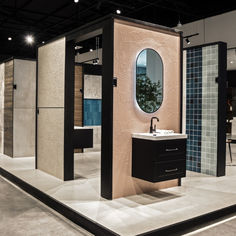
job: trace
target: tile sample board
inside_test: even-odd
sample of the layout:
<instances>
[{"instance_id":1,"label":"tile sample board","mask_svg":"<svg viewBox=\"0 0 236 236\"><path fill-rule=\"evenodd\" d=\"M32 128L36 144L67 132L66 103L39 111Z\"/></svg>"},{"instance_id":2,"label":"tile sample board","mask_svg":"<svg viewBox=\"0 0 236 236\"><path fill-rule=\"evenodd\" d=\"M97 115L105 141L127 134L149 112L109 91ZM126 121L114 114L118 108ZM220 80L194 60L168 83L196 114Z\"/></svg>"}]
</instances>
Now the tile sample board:
<instances>
[{"instance_id":1,"label":"tile sample board","mask_svg":"<svg viewBox=\"0 0 236 236\"><path fill-rule=\"evenodd\" d=\"M13 157L13 79L13 60L12 60L5 63L5 79L4 84L5 82L4 99L4 154Z\"/></svg>"},{"instance_id":2,"label":"tile sample board","mask_svg":"<svg viewBox=\"0 0 236 236\"><path fill-rule=\"evenodd\" d=\"M11 157L27 157L35 155L35 104L36 82L36 62L32 60L18 59L13 59L3 63L5 64L4 81L4 154L5 154Z\"/></svg>"},{"instance_id":3,"label":"tile sample board","mask_svg":"<svg viewBox=\"0 0 236 236\"><path fill-rule=\"evenodd\" d=\"M84 98L83 102L84 110L84 126L97 126L101 125L101 112L102 92L102 76L85 74L84 77Z\"/></svg>"},{"instance_id":4,"label":"tile sample board","mask_svg":"<svg viewBox=\"0 0 236 236\"><path fill-rule=\"evenodd\" d=\"M225 153L225 149L220 150L220 146L225 146L225 138L223 143L220 143L220 139L225 135L225 131L218 128L226 125L223 120L221 123L221 119L224 115L222 108L223 98L225 93L224 89L227 79L219 75L223 69L221 63L220 50L221 44L216 43L214 44L190 48L184 51L184 89L184 107L184 120L183 125L185 130L188 135L187 148L187 169L193 171L205 174L216 176L218 175L217 171L220 167L218 161L219 158L224 158Z\"/></svg>"},{"instance_id":5,"label":"tile sample board","mask_svg":"<svg viewBox=\"0 0 236 236\"><path fill-rule=\"evenodd\" d=\"M36 162L37 168L62 180L64 180L64 119L65 107L64 109L65 77L65 37L62 38L38 48L38 86L37 90L38 96L38 102L37 106L38 111L37 118L37 153Z\"/></svg>"},{"instance_id":6,"label":"tile sample board","mask_svg":"<svg viewBox=\"0 0 236 236\"><path fill-rule=\"evenodd\" d=\"M13 157L31 156L35 156L35 107L36 85L36 62L31 60L26 60L14 59L14 84L16 85L16 89L14 89L14 93L13 102L14 102L13 109Z\"/></svg>"}]
</instances>

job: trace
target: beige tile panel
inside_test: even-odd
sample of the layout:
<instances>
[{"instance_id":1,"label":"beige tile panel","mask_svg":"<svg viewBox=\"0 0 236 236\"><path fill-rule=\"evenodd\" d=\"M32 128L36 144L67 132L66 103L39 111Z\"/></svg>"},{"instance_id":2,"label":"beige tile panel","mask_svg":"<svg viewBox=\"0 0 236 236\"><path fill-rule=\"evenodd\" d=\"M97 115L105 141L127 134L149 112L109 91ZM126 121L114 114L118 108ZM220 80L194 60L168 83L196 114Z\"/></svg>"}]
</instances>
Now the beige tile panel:
<instances>
[{"instance_id":1,"label":"beige tile panel","mask_svg":"<svg viewBox=\"0 0 236 236\"><path fill-rule=\"evenodd\" d=\"M14 84L18 85L16 90L14 90L14 108L31 108L31 109L35 108L36 83L36 63L35 61L25 60L14 59Z\"/></svg>"},{"instance_id":2,"label":"beige tile panel","mask_svg":"<svg viewBox=\"0 0 236 236\"><path fill-rule=\"evenodd\" d=\"M0 63L0 108L4 108L4 86L5 70L5 66L3 62L1 65ZM1 123L1 119L0 121Z\"/></svg>"},{"instance_id":3,"label":"beige tile panel","mask_svg":"<svg viewBox=\"0 0 236 236\"><path fill-rule=\"evenodd\" d=\"M57 40L43 46L38 49L38 107L64 107L64 95L65 73L65 37Z\"/></svg>"},{"instance_id":4,"label":"beige tile panel","mask_svg":"<svg viewBox=\"0 0 236 236\"><path fill-rule=\"evenodd\" d=\"M37 159L38 169L43 171L56 177L63 180L64 178L64 108L40 108L38 116L38 131L37 138L38 136L37 147Z\"/></svg>"},{"instance_id":5,"label":"beige tile panel","mask_svg":"<svg viewBox=\"0 0 236 236\"><path fill-rule=\"evenodd\" d=\"M4 129L4 84L5 70L5 66L3 62L1 65L0 63L0 153L3 153L3 143L4 131L3 133Z\"/></svg>"},{"instance_id":6,"label":"beige tile panel","mask_svg":"<svg viewBox=\"0 0 236 236\"><path fill-rule=\"evenodd\" d=\"M176 132L180 132L180 41L179 37L175 35L165 34L163 32L153 31L115 22L114 33L114 77L118 77L118 85L114 90L113 132L113 198L122 197L140 193L177 185L177 180L163 182L154 184L131 177L132 138L132 133L139 132L149 132L150 120L153 115L159 117L160 121L157 125L157 128L164 129L170 129ZM140 110L136 104L134 91L135 85L135 68L136 58L140 51L146 48L151 48L157 51L160 55L163 61L164 67L164 76L163 103L158 111L152 114L147 114Z\"/></svg>"},{"instance_id":7,"label":"beige tile panel","mask_svg":"<svg viewBox=\"0 0 236 236\"><path fill-rule=\"evenodd\" d=\"M14 130L13 133L13 157L30 157L35 156L35 109L22 109L14 108L13 123Z\"/></svg>"}]
</instances>

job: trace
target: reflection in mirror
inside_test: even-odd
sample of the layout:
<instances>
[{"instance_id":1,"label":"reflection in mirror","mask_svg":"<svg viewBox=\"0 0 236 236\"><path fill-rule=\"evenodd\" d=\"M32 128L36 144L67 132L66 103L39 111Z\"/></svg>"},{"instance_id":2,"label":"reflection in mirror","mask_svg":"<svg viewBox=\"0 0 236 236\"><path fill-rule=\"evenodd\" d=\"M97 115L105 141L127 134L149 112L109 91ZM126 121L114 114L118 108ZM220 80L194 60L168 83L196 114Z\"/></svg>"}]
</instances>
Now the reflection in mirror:
<instances>
[{"instance_id":1,"label":"reflection in mirror","mask_svg":"<svg viewBox=\"0 0 236 236\"><path fill-rule=\"evenodd\" d=\"M136 99L139 106L144 112L148 113L152 113L158 110L161 105L163 98L163 63L161 58L159 54L155 50L151 49L145 49L140 52L137 58L136 63Z\"/></svg>"}]
</instances>

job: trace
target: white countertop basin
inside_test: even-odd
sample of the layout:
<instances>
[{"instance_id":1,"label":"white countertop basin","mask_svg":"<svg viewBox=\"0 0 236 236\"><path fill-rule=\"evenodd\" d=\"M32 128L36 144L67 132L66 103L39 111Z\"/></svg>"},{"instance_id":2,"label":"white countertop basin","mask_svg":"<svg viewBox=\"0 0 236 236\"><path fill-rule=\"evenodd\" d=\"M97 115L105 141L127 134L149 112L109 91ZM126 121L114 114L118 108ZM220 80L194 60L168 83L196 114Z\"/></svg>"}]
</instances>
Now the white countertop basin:
<instances>
[{"instance_id":1,"label":"white countertop basin","mask_svg":"<svg viewBox=\"0 0 236 236\"><path fill-rule=\"evenodd\" d=\"M81 126L74 126L74 129L92 129L92 128L84 126L83 127Z\"/></svg>"},{"instance_id":2,"label":"white countertop basin","mask_svg":"<svg viewBox=\"0 0 236 236\"><path fill-rule=\"evenodd\" d=\"M176 133L160 134L162 133L133 133L132 136L134 138L150 140L158 141L161 140L165 140L182 139L186 139L187 137L187 135L186 134Z\"/></svg>"}]
</instances>

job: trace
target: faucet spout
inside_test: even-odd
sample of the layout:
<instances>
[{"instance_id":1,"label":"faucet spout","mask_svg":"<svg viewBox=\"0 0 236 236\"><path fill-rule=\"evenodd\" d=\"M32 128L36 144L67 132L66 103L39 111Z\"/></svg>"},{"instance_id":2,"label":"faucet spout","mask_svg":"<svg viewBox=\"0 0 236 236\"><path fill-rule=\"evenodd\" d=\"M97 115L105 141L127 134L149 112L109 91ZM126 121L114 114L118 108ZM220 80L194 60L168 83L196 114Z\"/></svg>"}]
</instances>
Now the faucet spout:
<instances>
[{"instance_id":1,"label":"faucet spout","mask_svg":"<svg viewBox=\"0 0 236 236\"><path fill-rule=\"evenodd\" d=\"M151 118L150 129L150 133L154 133L152 132L155 131L155 128L153 128L153 120L156 119L159 123L159 118L157 117L153 117Z\"/></svg>"}]
</instances>

